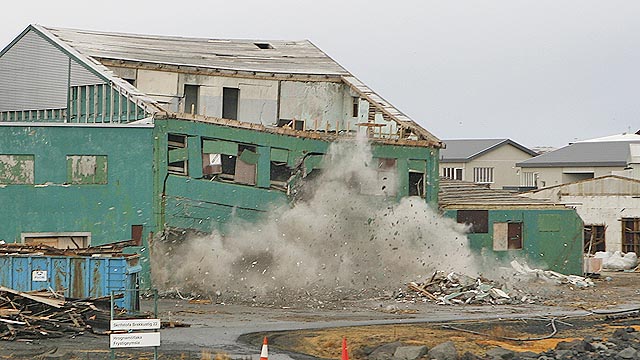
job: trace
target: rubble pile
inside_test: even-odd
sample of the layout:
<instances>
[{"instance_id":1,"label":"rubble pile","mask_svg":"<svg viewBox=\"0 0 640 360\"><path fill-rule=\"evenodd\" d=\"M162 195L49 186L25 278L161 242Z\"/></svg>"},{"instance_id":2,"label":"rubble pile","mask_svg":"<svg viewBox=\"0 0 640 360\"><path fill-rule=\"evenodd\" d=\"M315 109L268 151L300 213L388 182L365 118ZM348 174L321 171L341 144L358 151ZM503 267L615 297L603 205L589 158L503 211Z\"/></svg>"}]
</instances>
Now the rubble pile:
<instances>
[{"instance_id":1,"label":"rubble pile","mask_svg":"<svg viewBox=\"0 0 640 360\"><path fill-rule=\"evenodd\" d=\"M427 281L420 283L412 282L408 284L409 289L413 290L420 296L425 297L425 300L431 301L441 305L466 304L508 304L533 303L535 299L516 290L507 291L504 286L495 282L482 277L473 278L466 275L453 272L448 274L438 271Z\"/></svg>"},{"instance_id":2,"label":"rubble pile","mask_svg":"<svg viewBox=\"0 0 640 360\"><path fill-rule=\"evenodd\" d=\"M100 333L102 329L108 329L110 316L109 311L100 309L91 300L66 301L62 295L47 290L27 292L22 292L0 286L0 339L10 341L60 337L78 335L88 331Z\"/></svg>"},{"instance_id":3,"label":"rubble pile","mask_svg":"<svg viewBox=\"0 0 640 360\"><path fill-rule=\"evenodd\" d=\"M515 272L515 276L522 278L522 277L532 279L539 279L556 284L566 284L573 285L577 287L590 287L595 286L594 282L589 278L575 275L566 275L550 270L532 269L526 264L520 264L518 261L514 260L510 263Z\"/></svg>"}]
</instances>

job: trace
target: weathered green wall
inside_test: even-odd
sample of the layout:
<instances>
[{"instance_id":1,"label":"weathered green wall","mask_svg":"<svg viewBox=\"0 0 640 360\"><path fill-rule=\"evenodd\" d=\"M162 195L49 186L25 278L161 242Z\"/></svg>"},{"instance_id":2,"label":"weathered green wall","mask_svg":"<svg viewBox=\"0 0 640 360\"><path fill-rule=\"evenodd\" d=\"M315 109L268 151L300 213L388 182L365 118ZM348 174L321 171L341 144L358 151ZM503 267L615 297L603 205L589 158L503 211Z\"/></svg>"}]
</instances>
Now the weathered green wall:
<instances>
[{"instance_id":1,"label":"weathered green wall","mask_svg":"<svg viewBox=\"0 0 640 360\"><path fill-rule=\"evenodd\" d=\"M474 234L476 233L467 234L471 248L488 259L487 264L493 264L490 260L494 259L508 262L515 258L526 260L531 267L541 267L567 274L574 274L581 275L583 271L582 265L583 251L583 222L574 209L524 209L504 210L488 210L489 229L488 233ZM494 222L523 222L522 232L523 250L493 251L493 226ZM443 214L454 219L457 219L457 210L448 210Z\"/></svg>"},{"instance_id":2,"label":"weathered green wall","mask_svg":"<svg viewBox=\"0 0 640 360\"><path fill-rule=\"evenodd\" d=\"M156 120L155 136L155 160L156 167L154 187L156 193L166 195L157 197L156 223L181 228L188 228L206 232L216 229L224 229L224 225L234 214L240 218L252 221L257 219L272 207L287 204L289 199L283 191L269 189L270 179L270 156L272 148L285 149L289 151L288 162L292 168L301 163L305 157L319 157L326 153L330 143L325 141L292 136L275 134L208 123L168 119L170 120ZM202 178L202 137L253 145L257 147L258 156L256 185L252 186L211 181ZM372 149L373 157L396 158L401 184L407 184L410 164L415 168L417 162L410 160L421 160L427 183L426 198L431 204L437 203L437 149L417 147L382 145L374 145ZM167 137L168 133L188 136L187 144L189 176L167 175ZM407 195L408 189L406 185L400 187L399 197Z\"/></svg>"},{"instance_id":3,"label":"weathered green wall","mask_svg":"<svg viewBox=\"0 0 640 360\"><path fill-rule=\"evenodd\" d=\"M35 126L4 125L0 127L0 154L21 154L34 155L34 184L0 185L0 201L4 204L0 208L0 239L10 242L20 242L22 232L91 232L91 246L131 239L131 225L143 225L143 239L145 243L138 250L145 248L149 231L155 230L152 208L152 127L145 127ZM68 185L67 155L102 155L107 157L107 184ZM141 263L146 267L148 262L144 257Z\"/></svg>"}]
</instances>

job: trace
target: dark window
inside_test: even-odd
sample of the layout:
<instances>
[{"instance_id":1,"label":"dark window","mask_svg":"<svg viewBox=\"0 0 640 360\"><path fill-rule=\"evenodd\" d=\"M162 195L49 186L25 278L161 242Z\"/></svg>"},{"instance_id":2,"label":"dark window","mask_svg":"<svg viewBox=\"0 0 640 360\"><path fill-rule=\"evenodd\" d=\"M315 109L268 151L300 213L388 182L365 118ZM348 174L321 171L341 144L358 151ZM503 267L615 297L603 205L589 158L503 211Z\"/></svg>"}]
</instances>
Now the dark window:
<instances>
[{"instance_id":1,"label":"dark window","mask_svg":"<svg viewBox=\"0 0 640 360\"><path fill-rule=\"evenodd\" d=\"M465 224L471 224L470 233L488 233L488 210L458 210L457 215L457 222Z\"/></svg>"},{"instance_id":2,"label":"dark window","mask_svg":"<svg viewBox=\"0 0 640 360\"><path fill-rule=\"evenodd\" d=\"M226 86L223 90L223 98L222 117L226 119L232 119L237 120L238 116L239 91L239 89L235 88L226 88Z\"/></svg>"},{"instance_id":3,"label":"dark window","mask_svg":"<svg viewBox=\"0 0 640 360\"><path fill-rule=\"evenodd\" d=\"M358 117L359 115L359 97L352 97L352 117Z\"/></svg>"},{"instance_id":4,"label":"dark window","mask_svg":"<svg viewBox=\"0 0 640 360\"><path fill-rule=\"evenodd\" d=\"M143 225L131 225L131 238L136 246L140 246L142 245Z\"/></svg>"},{"instance_id":5,"label":"dark window","mask_svg":"<svg viewBox=\"0 0 640 360\"><path fill-rule=\"evenodd\" d=\"M198 108L199 86L195 85L184 85L184 99L185 107L184 112L194 114L198 114L199 111Z\"/></svg>"},{"instance_id":6,"label":"dark window","mask_svg":"<svg viewBox=\"0 0 640 360\"><path fill-rule=\"evenodd\" d=\"M605 225L585 225L584 230L584 254L594 254L599 251L605 251Z\"/></svg>"},{"instance_id":7,"label":"dark window","mask_svg":"<svg viewBox=\"0 0 640 360\"><path fill-rule=\"evenodd\" d=\"M125 82L126 81L133 86L135 86L135 79L124 78Z\"/></svg>"},{"instance_id":8,"label":"dark window","mask_svg":"<svg viewBox=\"0 0 640 360\"><path fill-rule=\"evenodd\" d=\"M640 251L640 218L622 218L622 225L623 241L622 252L634 252L639 255Z\"/></svg>"},{"instance_id":9,"label":"dark window","mask_svg":"<svg viewBox=\"0 0 640 360\"><path fill-rule=\"evenodd\" d=\"M409 172L409 187L408 196L417 196L424 197L424 174L417 172Z\"/></svg>"},{"instance_id":10,"label":"dark window","mask_svg":"<svg viewBox=\"0 0 640 360\"><path fill-rule=\"evenodd\" d=\"M304 130L304 121L302 120L295 120L279 119L278 122L277 127L286 127L291 128L297 130Z\"/></svg>"},{"instance_id":11,"label":"dark window","mask_svg":"<svg viewBox=\"0 0 640 360\"><path fill-rule=\"evenodd\" d=\"M507 236L508 236L507 241L508 239L507 248L511 250L523 249L522 236L522 223L519 222L515 223L508 223Z\"/></svg>"},{"instance_id":12,"label":"dark window","mask_svg":"<svg viewBox=\"0 0 640 360\"><path fill-rule=\"evenodd\" d=\"M254 45L261 49L273 49L273 46L271 44L267 43L254 43Z\"/></svg>"},{"instance_id":13,"label":"dark window","mask_svg":"<svg viewBox=\"0 0 640 360\"><path fill-rule=\"evenodd\" d=\"M187 149L187 140L185 135L168 134L168 157L167 161L168 165L167 170L169 173L183 175L188 175L187 164L187 160L188 156Z\"/></svg>"}]
</instances>

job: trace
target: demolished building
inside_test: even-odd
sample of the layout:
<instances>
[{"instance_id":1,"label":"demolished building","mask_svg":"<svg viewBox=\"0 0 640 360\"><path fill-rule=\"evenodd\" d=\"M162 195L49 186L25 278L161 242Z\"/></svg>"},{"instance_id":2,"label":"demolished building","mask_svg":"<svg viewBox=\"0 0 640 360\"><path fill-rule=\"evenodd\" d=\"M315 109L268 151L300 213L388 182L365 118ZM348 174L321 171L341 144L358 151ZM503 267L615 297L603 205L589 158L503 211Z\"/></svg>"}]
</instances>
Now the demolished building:
<instances>
[{"instance_id":1,"label":"demolished building","mask_svg":"<svg viewBox=\"0 0 640 360\"><path fill-rule=\"evenodd\" d=\"M0 209L0 240L11 243L42 244L62 248L80 248L131 239L136 245L127 251L140 253L143 272L148 274L149 244L154 235L167 229L206 232L222 228L233 215L252 222L276 204L289 202L297 182L322 166L320 160L332 142L353 137L360 128L370 138L376 169L397 172L399 181L396 197L419 196L435 207L438 199L438 154L443 143L374 92L310 42L201 39L97 32L30 25L0 52L0 138L0 193L3 200L15 206ZM148 277L141 276L141 288L149 287Z\"/></svg>"}]
</instances>

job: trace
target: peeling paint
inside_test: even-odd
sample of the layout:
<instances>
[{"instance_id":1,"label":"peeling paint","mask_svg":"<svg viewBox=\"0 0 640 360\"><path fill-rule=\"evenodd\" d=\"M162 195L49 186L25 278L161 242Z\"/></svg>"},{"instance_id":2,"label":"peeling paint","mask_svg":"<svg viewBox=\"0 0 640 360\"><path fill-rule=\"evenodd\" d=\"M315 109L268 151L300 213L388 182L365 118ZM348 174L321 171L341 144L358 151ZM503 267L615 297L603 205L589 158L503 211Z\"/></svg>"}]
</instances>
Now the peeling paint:
<instances>
[{"instance_id":1,"label":"peeling paint","mask_svg":"<svg viewBox=\"0 0 640 360\"><path fill-rule=\"evenodd\" d=\"M0 183L5 184L34 184L34 155L0 155Z\"/></svg>"}]
</instances>

